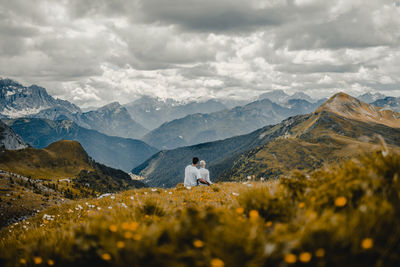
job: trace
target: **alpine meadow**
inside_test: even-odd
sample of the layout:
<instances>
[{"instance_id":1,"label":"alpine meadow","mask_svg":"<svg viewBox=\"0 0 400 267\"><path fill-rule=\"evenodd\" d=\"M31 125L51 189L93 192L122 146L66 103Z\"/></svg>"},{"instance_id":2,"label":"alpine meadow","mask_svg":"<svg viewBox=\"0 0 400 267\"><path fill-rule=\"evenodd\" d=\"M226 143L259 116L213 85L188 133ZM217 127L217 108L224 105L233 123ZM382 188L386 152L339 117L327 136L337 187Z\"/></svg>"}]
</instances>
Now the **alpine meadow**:
<instances>
[{"instance_id":1,"label":"alpine meadow","mask_svg":"<svg viewBox=\"0 0 400 267\"><path fill-rule=\"evenodd\" d=\"M0 266L154 266L255 267L260 266L375 267L400 266L400 0L347 1L295 0L184 0L76 0L54 1L0 0Z\"/></svg>"}]
</instances>

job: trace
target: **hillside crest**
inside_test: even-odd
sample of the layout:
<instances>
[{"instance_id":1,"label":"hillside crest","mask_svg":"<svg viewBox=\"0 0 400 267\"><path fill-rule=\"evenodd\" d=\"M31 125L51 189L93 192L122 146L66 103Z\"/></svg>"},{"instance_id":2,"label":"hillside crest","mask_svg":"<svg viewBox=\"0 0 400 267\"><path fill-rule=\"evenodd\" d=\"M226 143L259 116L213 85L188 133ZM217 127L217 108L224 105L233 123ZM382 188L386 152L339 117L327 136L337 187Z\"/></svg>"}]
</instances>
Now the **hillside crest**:
<instances>
[{"instance_id":1,"label":"hillside crest","mask_svg":"<svg viewBox=\"0 0 400 267\"><path fill-rule=\"evenodd\" d=\"M400 113L395 112L391 110L382 108L369 104L363 102L345 93L341 92L334 95L330 98L317 109L315 113L319 114L324 111L332 112L338 115L346 118L360 121L369 123L373 123L382 124L387 126L396 128L400 128Z\"/></svg>"}]
</instances>

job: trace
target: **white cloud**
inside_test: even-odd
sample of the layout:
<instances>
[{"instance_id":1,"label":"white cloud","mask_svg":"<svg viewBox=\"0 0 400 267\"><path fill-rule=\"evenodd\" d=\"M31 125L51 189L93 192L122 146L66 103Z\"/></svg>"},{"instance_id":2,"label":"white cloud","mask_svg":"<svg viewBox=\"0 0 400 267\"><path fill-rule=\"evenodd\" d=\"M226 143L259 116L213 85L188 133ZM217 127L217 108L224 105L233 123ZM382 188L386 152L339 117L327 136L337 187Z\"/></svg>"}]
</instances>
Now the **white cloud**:
<instances>
[{"instance_id":1,"label":"white cloud","mask_svg":"<svg viewBox=\"0 0 400 267\"><path fill-rule=\"evenodd\" d=\"M338 91L358 92L379 91L395 95L400 93L400 5L390 0L374 0L370 1L352 0L317 1L313 0L225 0L217 1L173 0L169 1L157 0L74 0L52 1L46 0L28 1L18 0L12 1L0 0L0 74L27 83L37 83L46 87L53 95L70 100L80 105L100 105L113 101L128 102L142 95L174 98L178 99L235 96L241 98L250 98L266 90L283 89L289 92L303 91L316 95L325 96Z\"/></svg>"}]
</instances>

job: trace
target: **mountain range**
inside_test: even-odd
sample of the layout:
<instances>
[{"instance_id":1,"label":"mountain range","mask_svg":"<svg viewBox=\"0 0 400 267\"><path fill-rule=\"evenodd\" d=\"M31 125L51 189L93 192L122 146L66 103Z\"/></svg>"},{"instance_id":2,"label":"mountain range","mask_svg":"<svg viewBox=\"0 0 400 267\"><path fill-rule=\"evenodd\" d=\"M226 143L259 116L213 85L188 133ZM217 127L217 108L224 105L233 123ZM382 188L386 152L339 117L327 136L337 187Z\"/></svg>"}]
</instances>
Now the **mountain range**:
<instances>
[{"instance_id":1,"label":"mountain range","mask_svg":"<svg viewBox=\"0 0 400 267\"><path fill-rule=\"evenodd\" d=\"M152 130L158 127L162 124L166 122L184 117L191 114L200 113L206 114L226 109L226 106L219 101L213 99L203 102L192 101L187 103L182 103L172 99L166 99L164 100L147 96L144 96L123 106L126 108L133 119L138 122L146 128Z\"/></svg>"},{"instance_id":2,"label":"mountain range","mask_svg":"<svg viewBox=\"0 0 400 267\"><path fill-rule=\"evenodd\" d=\"M196 156L209 162L208 166L214 180L239 180L249 175L255 175L259 177L277 177L294 169L312 170L321 166L326 162L337 161L351 156L360 153L360 149L370 149L376 145L375 139L378 134L384 139L389 146L400 147L400 114L364 103L346 94L340 93L335 95L310 114L291 117L278 124L264 127L249 134L234 137L223 140L159 152L141 165L133 169L133 173L143 176L148 184L154 186L174 186L178 183L183 181L183 172L185 165L189 164L192 157Z\"/></svg>"},{"instance_id":3,"label":"mountain range","mask_svg":"<svg viewBox=\"0 0 400 267\"><path fill-rule=\"evenodd\" d=\"M395 111L400 112L400 97L384 97L386 98L375 100L372 104L382 108L391 109Z\"/></svg>"},{"instance_id":4,"label":"mountain range","mask_svg":"<svg viewBox=\"0 0 400 267\"><path fill-rule=\"evenodd\" d=\"M131 170L133 166L136 166L158 151L156 149L139 140L108 136L99 132L81 127L72 121L66 120L53 121L44 119L32 118L20 118L18 119L12 119L4 120L17 134L21 136L24 141L36 148L44 148L54 142L62 140L75 140L79 142L93 159L109 166L127 171Z\"/></svg>"},{"instance_id":5,"label":"mountain range","mask_svg":"<svg viewBox=\"0 0 400 267\"><path fill-rule=\"evenodd\" d=\"M304 100L309 102L311 103L318 102L318 100L314 99L308 95L302 92L297 92L291 95L287 94L282 90L273 90L262 94L258 96L258 100L267 99L268 99L273 102L279 104L284 104L291 100L296 99Z\"/></svg>"},{"instance_id":6,"label":"mountain range","mask_svg":"<svg viewBox=\"0 0 400 267\"><path fill-rule=\"evenodd\" d=\"M35 85L26 87L10 79L4 79L0 81L0 116L4 118L14 118L27 117L40 118L54 120L63 120L67 119L75 122L79 125L86 128L96 130L105 134L113 136L117 136L131 138L139 138L149 131L133 120L126 109L118 103L112 103L93 111L86 112L82 112L79 107L65 100L55 99L47 93L46 89Z\"/></svg>"},{"instance_id":7,"label":"mountain range","mask_svg":"<svg viewBox=\"0 0 400 267\"><path fill-rule=\"evenodd\" d=\"M249 133L266 125L275 124L288 117L300 114L304 114L314 111L321 103L311 103L305 100L297 99L291 99L286 102L286 106L279 105L266 98L246 105L207 114L197 114L189 115L184 118L165 123L142 138L145 142L160 149L169 149L229 138L238 135Z\"/></svg>"},{"instance_id":8,"label":"mountain range","mask_svg":"<svg viewBox=\"0 0 400 267\"><path fill-rule=\"evenodd\" d=\"M366 103L372 103L380 99L382 99L386 98L386 95L379 93L373 93L369 92L358 96L357 99Z\"/></svg>"}]
</instances>

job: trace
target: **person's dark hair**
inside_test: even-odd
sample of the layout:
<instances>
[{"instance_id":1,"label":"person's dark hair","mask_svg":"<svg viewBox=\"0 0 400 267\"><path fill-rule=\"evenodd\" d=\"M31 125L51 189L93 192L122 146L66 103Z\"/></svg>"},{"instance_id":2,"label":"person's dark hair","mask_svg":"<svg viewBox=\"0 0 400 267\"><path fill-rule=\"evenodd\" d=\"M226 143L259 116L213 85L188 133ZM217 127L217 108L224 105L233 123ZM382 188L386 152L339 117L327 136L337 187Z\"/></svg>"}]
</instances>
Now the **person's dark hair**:
<instances>
[{"instance_id":1,"label":"person's dark hair","mask_svg":"<svg viewBox=\"0 0 400 267\"><path fill-rule=\"evenodd\" d=\"M195 157L193 157L192 162L192 164L197 164L199 162L199 158Z\"/></svg>"}]
</instances>

